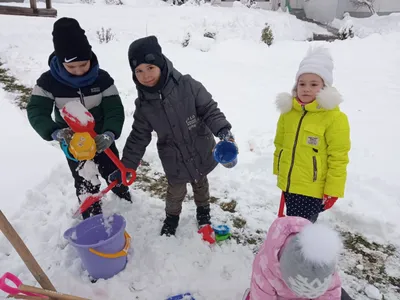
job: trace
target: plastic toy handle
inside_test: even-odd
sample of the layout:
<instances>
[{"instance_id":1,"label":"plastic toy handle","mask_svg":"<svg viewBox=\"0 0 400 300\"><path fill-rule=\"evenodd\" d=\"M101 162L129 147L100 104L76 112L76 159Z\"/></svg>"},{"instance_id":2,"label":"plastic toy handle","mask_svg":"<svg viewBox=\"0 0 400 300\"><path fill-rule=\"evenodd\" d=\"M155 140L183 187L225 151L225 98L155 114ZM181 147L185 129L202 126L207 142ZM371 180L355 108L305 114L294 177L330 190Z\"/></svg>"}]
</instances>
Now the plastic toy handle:
<instances>
[{"instance_id":1,"label":"plastic toy handle","mask_svg":"<svg viewBox=\"0 0 400 300\"><path fill-rule=\"evenodd\" d=\"M43 295L33 293L21 291L19 288L15 288L10 286L6 284L6 280L10 280L15 286L19 287L23 284L21 280L16 276L12 273L6 272L0 279L0 290L1 290L8 294L13 295L17 295L20 293L22 293L28 296L44 298L49 298Z\"/></svg>"},{"instance_id":2,"label":"plastic toy handle","mask_svg":"<svg viewBox=\"0 0 400 300\"><path fill-rule=\"evenodd\" d=\"M120 251L116 253L106 253L100 252L92 248L89 248L89 251L94 254L104 258L108 258L110 259L122 257L128 255L128 253L130 246L131 242L131 238L129 234L125 231L124 234L125 240L125 244L124 248Z\"/></svg>"},{"instance_id":3,"label":"plastic toy handle","mask_svg":"<svg viewBox=\"0 0 400 300\"><path fill-rule=\"evenodd\" d=\"M282 191L281 197L279 210L278 215L278 217L282 217L286 216L284 215L285 199L284 194Z\"/></svg>"},{"instance_id":4,"label":"plastic toy handle","mask_svg":"<svg viewBox=\"0 0 400 300\"><path fill-rule=\"evenodd\" d=\"M22 283L19 279L19 278L12 274L8 272L7 271L0 279L0 289L6 293L13 295L20 293L20 290L17 288L12 287L6 284L6 280L9 280L14 283L17 287L21 285Z\"/></svg>"},{"instance_id":5,"label":"plastic toy handle","mask_svg":"<svg viewBox=\"0 0 400 300\"><path fill-rule=\"evenodd\" d=\"M185 300L183 299L195 300L191 294L192 293L183 293L185 294L181 294L170 297L165 300Z\"/></svg>"},{"instance_id":6,"label":"plastic toy handle","mask_svg":"<svg viewBox=\"0 0 400 300\"><path fill-rule=\"evenodd\" d=\"M132 169L127 169L122 163L119 159L112 151L110 148L107 148L104 152L106 153L113 162L118 168L121 172L121 176L122 182L123 185L128 186L132 184L136 179L136 171ZM127 179L127 175L128 173L132 174L132 175L129 181Z\"/></svg>"},{"instance_id":7,"label":"plastic toy handle","mask_svg":"<svg viewBox=\"0 0 400 300\"><path fill-rule=\"evenodd\" d=\"M121 169L121 174L122 184L125 184L123 185L128 186L132 184L136 179L136 171L132 169L126 169L126 168L122 171ZM131 175L131 177L129 181L127 181L127 174L130 173Z\"/></svg>"},{"instance_id":8,"label":"plastic toy handle","mask_svg":"<svg viewBox=\"0 0 400 300\"><path fill-rule=\"evenodd\" d=\"M107 186L108 187L104 189L97 194L88 196L81 204L79 208L75 212L73 215L73 218L77 218L78 216L84 212L94 203L100 201L101 198L108 192L118 184L118 182L119 181L115 180Z\"/></svg>"}]
</instances>

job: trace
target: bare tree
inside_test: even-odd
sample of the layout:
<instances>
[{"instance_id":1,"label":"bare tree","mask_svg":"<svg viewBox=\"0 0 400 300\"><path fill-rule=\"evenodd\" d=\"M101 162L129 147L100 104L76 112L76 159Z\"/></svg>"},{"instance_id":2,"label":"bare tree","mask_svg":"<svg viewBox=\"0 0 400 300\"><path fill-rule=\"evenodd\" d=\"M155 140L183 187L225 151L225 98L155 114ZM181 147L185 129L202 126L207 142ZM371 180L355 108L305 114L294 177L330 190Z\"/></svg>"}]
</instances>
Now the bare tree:
<instances>
[{"instance_id":1,"label":"bare tree","mask_svg":"<svg viewBox=\"0 0 400 300\"><path fill-rule=\"evenodd\" d=\"M351 0L351 2L356 8L367 7L373 15L377 13L376 12L374 6L375 0Z\"/></svg>"}]
</instances>

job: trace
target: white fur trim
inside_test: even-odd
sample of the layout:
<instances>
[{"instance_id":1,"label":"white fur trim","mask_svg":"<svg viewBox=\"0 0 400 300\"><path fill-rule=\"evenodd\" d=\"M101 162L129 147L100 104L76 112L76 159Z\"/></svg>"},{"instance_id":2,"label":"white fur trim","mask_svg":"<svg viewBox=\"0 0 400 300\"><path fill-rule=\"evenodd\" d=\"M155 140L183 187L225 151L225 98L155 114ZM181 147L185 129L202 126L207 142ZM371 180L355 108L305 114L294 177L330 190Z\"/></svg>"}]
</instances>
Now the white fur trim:
<instances>
[{"instance_id":1,"label":"white fur trim","mask_svg":"<svg viewBox=\"0 0 400 300\"><path fill-rule=\"evenodd\" d=\"M343 99L341 95L337 90L336 88L332 87L326 87L320 91L317 96L316 101L325 109L329 110L333 109L343 102Z\"/></svg>"},{"instance_id":2,"label":"white fur trim","mask_svg":"<svg viewBox=\"0 0 400 300\"><path fill-rule=\"evenodd\" d=\"M338 106L339 104L343 102L343 98L336 88L332 87L326 86L317 94L316 100L321 107L327 110L331 110ZM295 96L288 93L281 93L277 95L275 103L277 108L281 113L285 113L289 112L292 108L293 104L293 98Z\"/></svg>"},{"instance_id":3,"label":"white fur trim","mask_svg":"<svg viewBox=\"0 0 400 300\"><path fill-rule=\"evenodd\" d=\"M304 258L312 262L323 265L324 264L330 264L338 259L338 256L342 250L343 245L338 233L334 230L322 224L317 223L315 224L310 224L305 226L299 234L299 241L301 248L302 254Z\"/></svg>"},{"instance_id":4,"label":"white fur trim","mask_svg":"<svg viewBox=\"0 0 400 300\"><path fill-rule=\"evenodd\" d=\"M276 103L277 108L281 113L285 113L289 112L292 108L293 104L292 105L293 98L291 94L287 93L281 93L277 95L275 103Z\"/></svg>"}]
</instances>

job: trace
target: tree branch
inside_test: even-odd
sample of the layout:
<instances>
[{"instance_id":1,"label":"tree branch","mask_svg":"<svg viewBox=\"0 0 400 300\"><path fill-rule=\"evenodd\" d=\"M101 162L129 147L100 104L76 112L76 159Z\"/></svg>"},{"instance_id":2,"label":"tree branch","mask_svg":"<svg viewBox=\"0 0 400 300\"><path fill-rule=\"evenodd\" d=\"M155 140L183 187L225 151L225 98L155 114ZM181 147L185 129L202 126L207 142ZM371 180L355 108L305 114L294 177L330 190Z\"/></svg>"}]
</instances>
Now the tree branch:
<instances>
[{"instance_id":1,"label":"tree branch","mask_svg":"<svg viewBox=\"0 0 400 300\"><path fill-rule=\"evenodd\" d=\"M351 3L357 8L363 7L367 7L370 11L372 14L376 14L375 7L374 9L374 4L375 0L351 0Z\"/></svg>"}]
</instances>

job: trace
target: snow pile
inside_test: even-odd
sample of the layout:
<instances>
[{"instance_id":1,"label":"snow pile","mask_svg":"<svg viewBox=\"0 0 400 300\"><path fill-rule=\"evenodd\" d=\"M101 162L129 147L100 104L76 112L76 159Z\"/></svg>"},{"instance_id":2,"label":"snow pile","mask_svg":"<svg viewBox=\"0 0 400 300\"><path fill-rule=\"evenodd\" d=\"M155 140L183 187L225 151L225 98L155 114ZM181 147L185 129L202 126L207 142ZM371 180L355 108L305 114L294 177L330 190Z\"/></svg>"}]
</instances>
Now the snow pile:
<instances>
[{"instance_id":1,"label":"snow pile","mask_svg":"<svg viewBox=\"0 0 400 300\"><path fill-rule=\"evenodd\" d=\"M375 286L371 285L367 285L365 289L365 292L367 296L371 299L375 299L378 300L382 299L382 296L380 292Z\"/></svg>"},{"instance_id":2,"label":"snow pile","mask_svg":"<svg viewBox=\"0 0 400 300\"><path fill-rule=\"evenodd\" d=\"M188 32L195 39L204 38L204 34L208 32L216 33L216 42L234 39L247 40L254 42L260 42L261 31L265 26L266 21L271 27L276 41L285 40L306 40L312 37L312 29L294 16L283 12L279 13L261 9L250 9L242 5L238 7L216 7L209 5L196 6L192 5L171 6L161 0L155 1L135 1L131 0L122 5L117 6L100 3L82 5L77 3L73 4L55 3L53 7L62 12L72 11L82 7L84 11L90 11L95 8L98 19L87 19L87 24L96 25L97 29L110 26L120 39L122 35L134 37L138 35L161 35L165 40L181 44ZM37 23L53 23L49 20L41 20ZM96 31L88 35L96 38ZM44 7L44 3L39 3L38 7ZM86 27L85 20L80 20ZM79 14L83 19L85 15Z\"/></svg>"},{"instance_id":3,"label":"snow pile","mask_svg":"<svg viewBox=\"0 0 400 300\"><path fill-rule=\"evenodd\" d=\"M66 163L65 159L59 154L61 148L55 147L39 138L37 134L31 127L25 116L25 112L18 109L11 102L11 96L6 94L0 87L0 128L2 128L1 137L0 158L1 180L1 192L0 209L9 216L11 216L20 210L20 199L25 199L27 192L29 193L30 189L37 188L44 178L50 177L52 172L56 169L58 163Z\"/></svg>"},{"instance_id":4,"label":"snow pile","mask_svg":"<svg viewBox=\"0 0 400 300\"><path fill-rule=\"evenodd\" d=\"M159 6L169 6L168 2L165 2L161 0L121 0L124 5L128 5L132 7L140 7ZM85 4L89 5L96 4L105 4L107 0L52 0L53 6L53 7L57 7L59 3L64 4ZM45 3L45 0L37 0L39 4L40 3ZM29 3L29 0L25 0L25 3Z\"/></svg>"},{"instance_id":5,"label":"snow pile","mask_svg":"<svg viewBox=\"0 0 400 300\"><path fill-rule=\"evenodd\" d=\"M299 42L311 32L303 23L286 14L240 8L213 8L209 6L172 7L162 2L131 0L124 6L96 4L92 5L54 3L59 15L77 18L85 30L102 67L114 78L126 111L126 118L121 138L117 140L117 147L121 150L131 129L133 102L137 95L127 58L128 46L134 39L156 33L166 55L183 74L188 73L205 85L230 121L240 150L238 164L233 170L218 166L209 176L211 195L217 199L212 205L212 219L215 224L228 224L240 241L254 244L241 245L232 240L211 248L202 241L196 230L194 203L185 200L176 238L159 237L166 202L143 191L138 182L132 186L133 204L121 201L110 193L104 201L106 215L121 213L127 221L127 230L133 239L127 269L112 279L91 284L75 251L63 237L63 232L78 222L70 218L78 205L71 174L61 149L41 140L29 125L23 112L12 106L10 95L0 93L1 163L2 196L0 206L53 282L60 291L94 299L165 299L169 296L190 291L197 300L240 300L249 283L254 252L276 216L281 192L276 186L276 177L272 175L273 140L279 115L273 103L278 92L291 92L298 66L308 49L309 43ZM340 108L349 116L352 142L345 198L339 199L333 208L322 214L319 220L339 227L340 231L360 233L371 241L400 245L400 225L398 145L393 129L400 128L398 108L400 68L395 62L400 60L400 33L393 32L389 35L372 35L365 38L327 43L335 62L334 83L345 100ZM6 68L26 86L32 87L40 74L48 69L48 56L53 50L51 34L54 19L11 16L0 17L0 39L0 58ZM0 235L0 269L17 275L27 284L37 284L11 246ZM144 158L150 167L142 165L151 183L157 180L162 170L154 134ZM344 286L353 296L366 288L366 282L343 272ZM269 47L259 41L261 29L266 21L276 32L276 43ZM362 264L365 271L372 268L356 254L349 265L348 256L341 261L341 270L354 272L353 267ZM109 43L99 43L96 32L102 27L111 28L117 37ZM388 300L397 299L399 294L374 283ZM398 258L393 256L387 274L398 277ZM193 44L182 47L182 37L191 32ZM237 202L232 213L224 211L221 204ZM203 37L205 32L216 32L215 39ZM93 165L82 171L90 178ZM189 188L188 200L194 195ZM388 262L379 259L380 266ZM366 299L364 294L355 299Z\"/></svg>"},{"instance_id":6,"label":"snow pile","mask_svg":"<svg viewBox=\"0 0 400 300\"><path fill-rule=\"evenodd\" d=\"M353 31L355 35L360 38L364 38L370 35L375 34L387 34L395 32L400 32L400 13L393 13L386 16L382 16L374 15L370 17L366 18L356 18L352 17L347 13L342 20L336 19L330 25L338 29L339 29L346 25L347 26L353 26Z\"/></svg>"}]
</instances>

